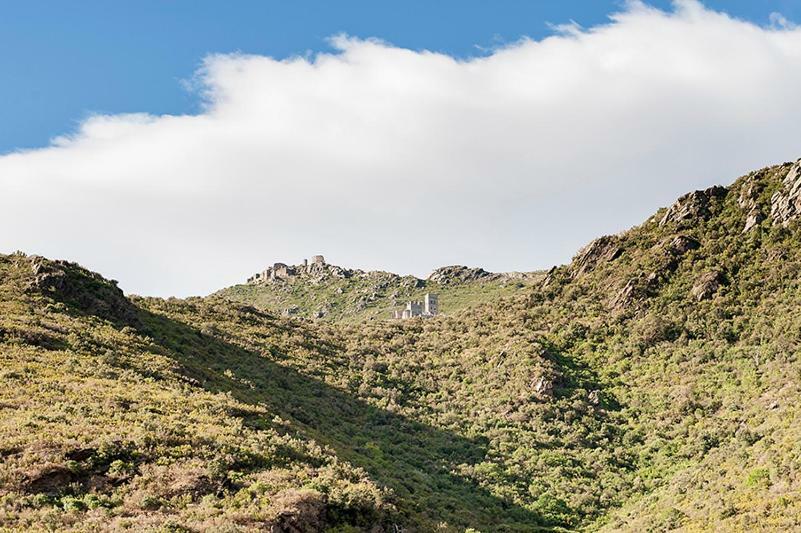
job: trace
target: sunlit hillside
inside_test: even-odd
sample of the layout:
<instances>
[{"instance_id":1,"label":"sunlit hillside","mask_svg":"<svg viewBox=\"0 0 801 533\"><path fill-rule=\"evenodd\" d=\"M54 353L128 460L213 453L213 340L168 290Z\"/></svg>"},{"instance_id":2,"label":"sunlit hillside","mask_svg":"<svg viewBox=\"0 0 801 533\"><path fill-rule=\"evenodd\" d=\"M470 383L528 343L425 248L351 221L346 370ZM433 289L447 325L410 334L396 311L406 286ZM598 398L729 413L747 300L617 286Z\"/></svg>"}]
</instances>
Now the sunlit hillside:
<instances>
[{"instance_id":1,"label":"sunlit hillside","mask_svg":"<svg viewBox=\"0 0 801 533\"><path fill-rule=\"evenodd\" d=\"M205 298L167 299L127 297L111 282L76 265L19 254L0 257L0 526L10 529L292 531L473 531L599 530L620 531L795 529L801 527L801 422L801 361L801 163L789 163L749 173L728 186L692 192L625 233L599 238L578 252L572 262L523 283L468 281L439 293L464 302L433 318L382 320L395 286L377 294L376 305L357 309L351 305L372 289L343 280L325 286L325 298L342 297L329 321L305 317L319 304L318 292L290 292L281 300L263 286L239 286ZM423 285L391 297L403 300L431 288ZM282 317L280 308L291 301L304 312Z\"/></svg>"}]
</instances>

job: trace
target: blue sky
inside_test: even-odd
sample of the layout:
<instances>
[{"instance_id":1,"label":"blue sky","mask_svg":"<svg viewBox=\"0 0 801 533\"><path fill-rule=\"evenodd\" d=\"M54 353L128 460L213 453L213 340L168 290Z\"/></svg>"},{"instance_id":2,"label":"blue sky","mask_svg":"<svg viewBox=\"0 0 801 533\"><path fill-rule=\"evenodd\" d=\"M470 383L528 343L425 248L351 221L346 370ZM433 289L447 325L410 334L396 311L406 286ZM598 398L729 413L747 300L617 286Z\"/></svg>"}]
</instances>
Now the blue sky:
<instances>
[{"instance_id":1,"label":"blue sky","mask_svg":"<svg viewBox=\"0 0 801 533\"><path fill-rule=\"evenodd\" d=\"M25 148L45 146L51 138L74 130L80 121L94 113L144 112L155 114L196 113L199 100L179 82L190 77L206 54L240 51L279 58L329 49L327 37L341 32L360 37L378 37L403 48L435 50L460 58L484 54L488 48L527 36L538 40L552 31L548 26L573 20L586 27L605 22L607 14L620 8L621 1L582 0L514 1L463 0L455 1L277 1L139 0L135 2L17 0L0 3L0 125L0 153ZM772 12L779 12L792 21L801 19L801 2L796 0L706 1L705 6L766 25ZM668 10L670 1L655 0L648 3Z\"/></svg>"},{"instance_id":2,"label":"blue sky","mask_svg":"<svg viewBox=\"0 0 801 533\"><path fill-rule=\"evenodd\" d=\"M567 261L592 238L629 229L688 191L731 182L752 169L801 158L801 1L626 3L594 1L214 2L191 0L117 2L0 1L0 254L16 250L75 261L118 281L125 291L158 296L202 294L239 282L277 261L295 264L318 252L336 265L425 276L439 266L459 264L501 271L546 269Z\"/></svg>"}]
</instances>

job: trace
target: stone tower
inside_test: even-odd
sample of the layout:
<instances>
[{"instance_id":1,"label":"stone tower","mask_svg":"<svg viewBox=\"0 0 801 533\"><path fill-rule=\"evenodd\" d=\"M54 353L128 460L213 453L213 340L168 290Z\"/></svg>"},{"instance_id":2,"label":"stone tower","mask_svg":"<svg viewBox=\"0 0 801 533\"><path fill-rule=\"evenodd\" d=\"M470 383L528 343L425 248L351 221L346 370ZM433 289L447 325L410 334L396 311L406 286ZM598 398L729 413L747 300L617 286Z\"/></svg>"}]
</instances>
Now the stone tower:
<instances>
[{"instance_id":1,"label":"stone tower","mask_svg":"<svg viewBox=\"0 0 801 533\"><path fill-rule=\"evenodd\" d=\"M426 293L424 297L424 305L423 314L429 316L436 316L439 312L438 301L438 297L436 294Z\"/></svg>"}]
</instances>

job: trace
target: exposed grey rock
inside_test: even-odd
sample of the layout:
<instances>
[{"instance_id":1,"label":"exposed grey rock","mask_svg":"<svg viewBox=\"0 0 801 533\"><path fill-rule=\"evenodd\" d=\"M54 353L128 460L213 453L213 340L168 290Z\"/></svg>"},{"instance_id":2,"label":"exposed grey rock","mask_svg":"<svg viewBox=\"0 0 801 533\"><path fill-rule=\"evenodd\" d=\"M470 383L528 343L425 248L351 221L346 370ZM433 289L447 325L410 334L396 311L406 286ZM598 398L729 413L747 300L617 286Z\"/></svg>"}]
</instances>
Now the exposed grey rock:
<instances>
[{"instance_id":1,"label":"exposed grey rock","mask_svg":"<svg viewBox=\"0 0 801 533\"><path fill-rule=\"evenodd\" d=\"M697 279L691 290L691 294L699 301L712 298L717 293L721 286L726 285L726 278L720 271L711 271L703 274Z\"/></svg>"},{"instance_id":2,"label":"exposed grey rock","mask_svg":"<svg viewBox=\"0 0 801 533\"><path fill-rule=\"evenodd\" d=\"M594 240L580 250L571 263L571 277L576 278L595 269L600 264L613 261L622 255L623 250L618 244L618 239L613 236L604 236Z\"/></svg>"},{"instance_id":3,"label":"exposed grey rock","mask_svg":"<svg viewBox=\"0 0 801 533\"><path fill-rule=\"evenodd\" d=\"M555 278L556 274L558 270L557 266L553 266L547 273L540 286L543 290L552 284Z\"/></svg>"},{"instance_id":4,"label":"exposed grey rock","mask_svg":"<svg viewBox=\"0 0 801 533\"><path fill-rule=\"evenodd\" d=\"M130 325L139 325L138 311L132 303L127 299L115 280L107 280L99 274L85 269L76 263L60 260L51 261L36 255L26 258L30 263L32 277L24 289L29 292L37 292L53 298L77 309L84 313L94 315L110 321Z\"/></svg>"},{"instance_id":5,"label":"exposed grey rock","mask_svg":"<svg viewBox=\"0 0 801 533\"><path fill-rule=\"evenodd\" d=\"M588 395L588 400L592 405L596 405L596 406L600 404L600 391L598 390L592 390Z\"/></svg>"},{"instance_id":6,"label":"exposed grey rock","mask_svg":"<svg viewBox=\"0 0 801 533\"><path fill-rule=\"evenodd\" d=\"M667 249L670 254L676 256L681 256L692 250L698 249L701 245L700 242L693 238L685 235L677 235L667 244Z\"/></svg>"},{"instance_id":7,"label":"exposed grey rock","mask_svg":"<svg viewBox=\"0 0 801 533\"><path fill-rule=\"evenodd\" d=\"M643 285L638 278L631 278L626 284L617 294L612 300L611 307L616 310L622 310L626 308L630 305L642 295L643 291L642 289Z\"/></svg>"},{"instance_id":8,"label":"exposed grey rock","mask_svg":"<svg viewBox=\"0 0 801 533\"><path fill-rule=\"evenodd\" d=\"M624 286L612 299L609 306L614 310L621 311L628 308L638 302L653 294L665 276L661 276L656 272L652 272L647 275L640 274L636 277L630 279Z\"/></svg>"},{"instance_id":9,"label":"exposed grey rock","mask_svg":"<svg viewBox=\"0 0 801 533\"><path fill-rule=\"evenodd\" d=\"M500 278L501 275L489 272L481 268L471 268L460 265L453 265L439 268L429 275L428 280L443 285L449 285L466 283Z\"/></svg>"},{"instance_id":10,"label":"exposed grey rock","mask_svg":"<svg viewBox=\"0 0 801 533\"><path fill-rule=\"evenodd\" d=\"M554 387L553 380L549 379L544 376L540 376L534 383L533 387L536 394L540 396L548 396L552 395Z\"/></svg>"},{"instance_id":11,"label":"exposed grey rock","mask_svg":"<svg viewBox=\"0 0 801 533\"><path fill-rule=\"evenodd\" d=\"M801 213L801 158L796 163L792 165L782 182L782 187L771 196L771 217L774 223L780 224L785 227L798 218Z\"/></svg>"},{"instance_id":12,"label":"exposed grey rock","mask_svg":"<svg viewBox=\"0 0 801 533\"><path fill-rule=\"evenodd\" d=\"M761 172L753 173L747 177L740 190L738 198L738 206L744 210L749 211L755 208L760 194L763 188L763 183L760 178L764 175L764 171L759 171Z\"/></svg>"},{"instance_id":13,"label":"exposed grey rock","mask_svg":"<svg viewBox=\"0 0 801 533\"><path fill-rule=\"evenodd\" d=\"M727 188L720 186L714 186L707 189L695 191L684 195L677 200L668 210L660 221L658 225L663 226L669 223L681 223L687 221L702 219L706 219L711 215L710 206L712 203L713 199L724 197L727 193Z\"/></svg>"},{"instance_id":14,"label":"exposed grey rock","mask_svg":"<svg viewBox=\"0 0 801 533\"><path fill-rule=\"evenodd\" d=\"M755 227L764 220L764 216L757 211L752 211L747 216L745 225L742 232L746 233Z\"/></svg>"}]
</instances>

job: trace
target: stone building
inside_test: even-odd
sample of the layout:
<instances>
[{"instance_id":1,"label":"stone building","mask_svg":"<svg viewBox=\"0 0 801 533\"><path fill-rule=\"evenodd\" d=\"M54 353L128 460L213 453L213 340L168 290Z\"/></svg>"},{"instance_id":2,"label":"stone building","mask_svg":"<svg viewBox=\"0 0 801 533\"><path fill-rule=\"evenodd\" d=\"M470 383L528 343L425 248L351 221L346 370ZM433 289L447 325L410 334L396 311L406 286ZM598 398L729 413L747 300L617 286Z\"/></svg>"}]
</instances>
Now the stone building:
<instances>
[{"instance_id":1,"label":"stone building","mask_svg":"<svg viewBox=\"0 0 801 533\"><path fill-rule=\"evenodd\" d=\"M294 274L294 269L285 264L281 263L275 263L271 271L271 279L286 279Z\"/></svg>"},{"instance_id":2,"label":"stone building","mask_svg":"<svg viewBox=\"0 0 801 533\"><path fill-rule=\"evenodd\" d=\"M422 302L420 301L411 301L407 302L405 308L401 310L397 310L393 311L392 317L396 319L407 319L417 317L432 317L439 314L438 297L436 294L426 293Z\"/></svg>"},{"instance_id":3,"label":"stone building","mask_svg":"<svg viewBox=\"0 0 801 533\"><path fill-rule=\"evenodd\" d=\"M247 282L251 284L260 284L278 280L287 280L296 276L302 273L318 272L323 271L327 268L323 255L313 255L310 260L304 259L302 265L289 265L278 262L249 278Z\"/></svg>"},{"instance_id":4,"label":"stone building","mask_svg":"<svg viewBox=\"0 0 801 533\"><path fill-rule=\"evenodd\" d=\"M429 293L426 293L424 297L423 306L423 312L424 316L436 316L439 312L438 299L438 295Z\"/></svg>"}]
</instances>

